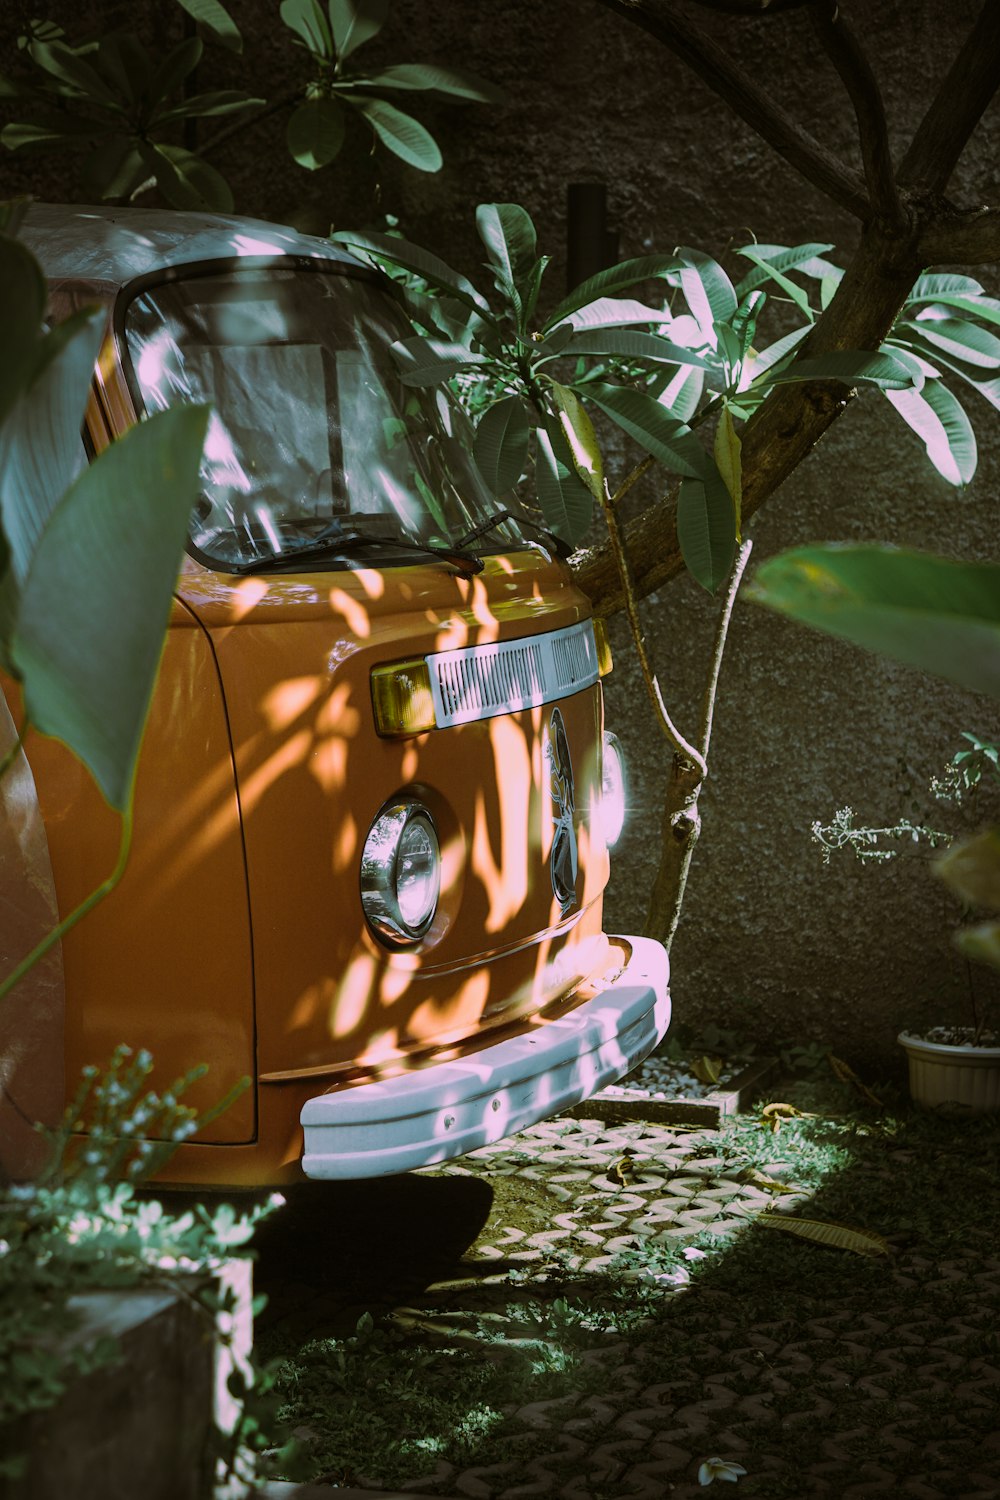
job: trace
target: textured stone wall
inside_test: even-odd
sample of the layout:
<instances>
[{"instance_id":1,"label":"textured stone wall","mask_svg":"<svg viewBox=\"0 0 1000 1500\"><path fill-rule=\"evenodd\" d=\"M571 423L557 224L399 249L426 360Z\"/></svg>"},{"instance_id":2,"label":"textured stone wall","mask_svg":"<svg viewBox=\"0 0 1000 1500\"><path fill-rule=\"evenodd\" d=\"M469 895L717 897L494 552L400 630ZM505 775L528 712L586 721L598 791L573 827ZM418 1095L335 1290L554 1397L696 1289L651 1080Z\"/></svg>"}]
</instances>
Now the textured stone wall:
<instances>
[{"instance_id":1,"label":"textured stone wall","mask_svg":"<svg viewBox=\"0 0 1000 1500\"><path fill-rule=\"evenodd\" d=\"M673 956L676 1017L684 1024L717 1021L764 1038L829 1039L850 1058L890 1063L899 1026L939 1014L961 1015L967 979L948 944L956 912L920 858L864 869L845 854L824 870L808 828L849 802L861 818L883 823L925 799L926 782L956 748L960 729L996 732L996 706L802 630L740 602L722 677L711 778L703 799L704 825ZM752 235L765 242L829 241L843 259L857 240L855 222L806 185L666 50L592 1L397 0L389 25L369 51L373 59L463 63L505 87L509 100L502 108L435 106L418 110L445 148L445 170L431 178L362 152L314 177L292 167L282 145L285 115L224 147L218 159L235 188L238 209L322 231L395 214L410 237L428 244L474 277L482 259L471 216L477 202L515 200L529 208L552 259L551 293L563 290L566 186L572 181L604 181L622 257L688 243L720 257ZM761 513L753 530L756 561L796 541L888 539L970 558L996 555L997 413L984 401L968 398L981 443L980 470L966 493L955 492L931 471L917 441L876 393L857 402ZM890 0L878 5L856 2L844 6L864 41L885 90L895 148L902 150L979 7L971 0ZM633 767L631 820L617 858L607 907L617 930L639 930L656 858L665 754L618 621L612 626L618 666L608 685L608 720L625 741ZM829 149L857 162L852 113L801 12L754 24L710 16L708 28ZM664 685L681 726L693 731L716 605L692 583L679 579L646 605L646 620ZM299 64L268 4L232 1L269 100L293 84ZM959 204L996 200L1000 155L1000 113L994 103L954 179L951 195ZM52 7L77 35L95 15L107 24L138 16L165 41L180 23L166 5ZM39 167L4 158L0 190L73 197L72 161ZM36 7L8 1L0 22L4 57L18 26Z\"/></svg>"}]
</instances>

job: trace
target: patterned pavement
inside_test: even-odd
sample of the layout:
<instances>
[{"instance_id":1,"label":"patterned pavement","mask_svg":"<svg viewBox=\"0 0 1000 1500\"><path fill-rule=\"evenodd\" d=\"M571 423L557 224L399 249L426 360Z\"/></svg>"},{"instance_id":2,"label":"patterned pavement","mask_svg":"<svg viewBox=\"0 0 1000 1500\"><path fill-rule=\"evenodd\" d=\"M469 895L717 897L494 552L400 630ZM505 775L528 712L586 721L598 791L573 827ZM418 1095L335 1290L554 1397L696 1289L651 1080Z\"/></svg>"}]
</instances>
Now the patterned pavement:
<instances>
[{"instance_id":1,"label":"patterned pavement","mask_svg":"<svg viewBox=\"0 0 1000 1500\"><path fill-rule=\"evenodd\" d=\"M713 1290L711 1276L699 1283L676 1350L664 1350L663 1332L598 1345L582 1354L583 1367L607 1370L607 1391L531 1403L516 1411L512 1456L503 1463L461 1471L449 1463L402 1487L409 1492L491 1500L684 1500L706 1494L698 1469L713 1456L742 1467L722 1492L810 1500L852 1500L893 1493L914 1500L999 1500L1000 1488L1000 1247L973 1246L943 1264L906 1249L880 1264L875 1302L870 1277L862 1277L850 1305L823 1306L821 1297L796 1296L788 1314L748 1327L725 1291ZM716 1134L637 1122L621 1124L563 1117L426 1175L486 1176L494 1190L494 1210L464 1261L497 1261L497 1276L484 1278L480 1297L514 1268L526 1277L587 1278L639 1245L683 1245L702 1235L729 1237L767 1210L801 1207L805 1194L781 1194L726 1174ZM803 1433L803 1468L788 1460L788 1432ZM478 1305L473 1292L449 1297L449 1312ZM913 1317L915 1287L926 1292L926 1314ZM666 1283L663 1296L686 1298L690 1288ZM769 1451L768 1436L778 1428L782 1440Z\"/></svg>"}]
</instances>

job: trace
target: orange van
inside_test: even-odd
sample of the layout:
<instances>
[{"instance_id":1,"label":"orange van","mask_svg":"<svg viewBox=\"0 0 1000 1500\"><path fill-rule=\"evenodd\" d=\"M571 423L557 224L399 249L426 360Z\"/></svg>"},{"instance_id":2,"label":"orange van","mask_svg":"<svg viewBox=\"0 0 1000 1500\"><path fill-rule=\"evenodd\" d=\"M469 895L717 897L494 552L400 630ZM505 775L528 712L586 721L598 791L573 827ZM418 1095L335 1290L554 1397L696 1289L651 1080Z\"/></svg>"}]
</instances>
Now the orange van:
<instances>
[{"instance_id":1,"label":"orange van","mask_svg":"<svg viewBox=\"0 0 1000 1500\"><path fill-rule=\"evenodd\" d=\"M667 955L656 942L604 934L601 903L624 810L624 771L617 741L604 728L601 674L610 665L603 638L550 537L508 496L500 503L487 492L463 440L464 413L440 394L402 386L390 346L408 331L386 280L330 243L262 222L210 215L34 205L21 232L48 275L52 319L95 301L107 307L108 327L88 406L83 449L97 453L144 415L181 401L212 403L201 480L138 771L131 860L121 885L64 939L67 1078L124 1042L151 1050L162 1080L207 1063L195 1102L207 1105L245 1074L253 1084L233 1106L177 1151L162 1177L187 1184L245 1185L394 1173L450 1158L567 1108L635 1067L667 1030ZM114 866L119 827L87 774L58 741L32 735L27 748L47 835L60 912L70 911Z\"/></svg>"}]
</instances>

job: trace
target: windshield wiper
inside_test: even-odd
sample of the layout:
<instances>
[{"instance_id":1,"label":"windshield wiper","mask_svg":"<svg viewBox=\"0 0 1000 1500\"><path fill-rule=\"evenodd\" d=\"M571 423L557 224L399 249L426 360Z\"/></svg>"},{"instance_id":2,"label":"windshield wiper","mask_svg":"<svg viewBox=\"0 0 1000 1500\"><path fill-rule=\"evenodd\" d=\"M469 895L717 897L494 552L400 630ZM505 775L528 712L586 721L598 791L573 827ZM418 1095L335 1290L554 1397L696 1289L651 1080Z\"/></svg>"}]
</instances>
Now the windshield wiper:
<instances>
[{"instance_id":1,"label":"windshield wiper","mask_svg":"<svg viewBox=\"0 0 1000 1500\"><path fill-rule=\"evenodd\" d=\"M461 574L468 576L482 572L484 564L481 558L458 547L453 548L415 542L398 538L352 530L321 535L291 549L243 563L230 565L233 571L242 574L252 574L277 570L294 565L305 559L317 559L324 557L348 556L355 551L369 547L412 552L425 557L432 557L451 564Z\"/></svg>"},{"instance_id":2,"label":"windshield wiper","mask_svg":"<svg viewBox=\"0 0 1000 1500\"><path fill-rule=\"evenodd\" d=\"M545 539L558 556L565 559L571 555L573 549L564 541L546 528L509 510L501 510L492 513L481 523L463 535L458 541L457 546L463 548L485 536L504 522L510 520L515 522L518 527L530 529Z\"/></svg>"}]
</instances>

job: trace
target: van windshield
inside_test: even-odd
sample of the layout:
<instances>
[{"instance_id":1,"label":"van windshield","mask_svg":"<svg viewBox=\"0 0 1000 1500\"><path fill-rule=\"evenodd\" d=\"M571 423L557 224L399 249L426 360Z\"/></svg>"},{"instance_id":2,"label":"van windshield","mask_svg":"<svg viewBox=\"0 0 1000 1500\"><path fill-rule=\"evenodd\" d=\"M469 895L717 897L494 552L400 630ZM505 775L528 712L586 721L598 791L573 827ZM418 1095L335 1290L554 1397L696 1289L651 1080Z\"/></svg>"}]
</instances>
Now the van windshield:
<instances>
[{"instance_id":1,"label":"van windshield","mask_svg":"<svg viewBox=\"0 0 1000 1500\"><path fill-rule=\"evenodd\" d=\"M413 562L413 544L454 547L498 510L471 458L467 418L445 391L404 387L389 347L410 330L390 297L363 275L272 266L167 280L136 294L127 307L124 329L129 372L147 413L186 402L209 402L212 408L202 468L202 494L189 526L192 547L210 566L242 572L250 565L313 551L308 567L315 568L319 540L332 542L327 566L351 565L336 557L336 537L362 534L378 548L379 560ZM513 498L503 498L515 514L488 529L477 549L500 550L527 540Z\"/></svg>"}]
</instances>

